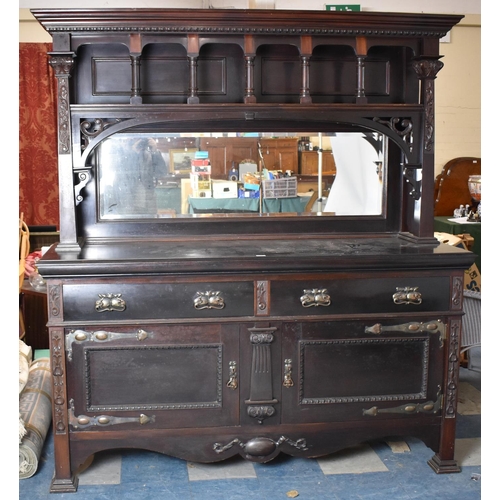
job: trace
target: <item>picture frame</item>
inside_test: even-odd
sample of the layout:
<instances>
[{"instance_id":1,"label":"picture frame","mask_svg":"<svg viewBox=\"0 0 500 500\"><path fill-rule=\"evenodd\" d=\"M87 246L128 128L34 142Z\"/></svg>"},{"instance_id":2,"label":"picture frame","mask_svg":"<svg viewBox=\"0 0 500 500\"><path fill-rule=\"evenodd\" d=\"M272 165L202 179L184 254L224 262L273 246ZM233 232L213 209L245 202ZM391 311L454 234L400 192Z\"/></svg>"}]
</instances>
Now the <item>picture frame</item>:
<instances>
[{"instance_id":1,"label":"picture frame","mask_svg":"<svg viewBox=\"0 0 500 500\"><path fill-rule=\"evenodd\" d=\"M194 148L184 148L180 149L171 149L169 153L170 157L170 161L169 164L170 168L170 172L176 174L189 174L191 171L191 160L195 159L195 154L198 150Z\"/></svg>"}]
</instances>

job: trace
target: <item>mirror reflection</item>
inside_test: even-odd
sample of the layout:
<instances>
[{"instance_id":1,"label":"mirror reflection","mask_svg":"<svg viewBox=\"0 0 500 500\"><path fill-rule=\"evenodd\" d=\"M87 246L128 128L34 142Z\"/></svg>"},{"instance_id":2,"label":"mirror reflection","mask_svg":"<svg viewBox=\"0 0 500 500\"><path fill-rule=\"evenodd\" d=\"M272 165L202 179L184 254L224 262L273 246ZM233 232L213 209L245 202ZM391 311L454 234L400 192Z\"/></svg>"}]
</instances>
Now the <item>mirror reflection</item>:
<instances>
[{"instance_id":1,"label":"mirror reflection","mask_svg":"<svg viewBox=\"0 0 500 500\"><path fill-rule=\"evenodd\" d=\"M374 132L302 133L187 133L169 134L153 132L115 134L102 142L97 151L98 193L100 218L105 220L146 218L255 216L332 215L380 215L383 210L386 156L386 137Z\"/></svg>"}]
</instances>

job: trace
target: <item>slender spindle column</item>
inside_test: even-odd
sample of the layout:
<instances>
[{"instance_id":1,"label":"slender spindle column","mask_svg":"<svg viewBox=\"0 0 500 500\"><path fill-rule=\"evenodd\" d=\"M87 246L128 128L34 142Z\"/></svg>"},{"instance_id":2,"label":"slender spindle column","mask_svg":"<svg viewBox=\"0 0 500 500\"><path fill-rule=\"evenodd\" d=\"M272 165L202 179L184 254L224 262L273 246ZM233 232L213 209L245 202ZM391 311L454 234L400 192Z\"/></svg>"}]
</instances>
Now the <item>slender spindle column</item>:
<instances>
[{"instance_id":1,"label":"slender spindle column","mask_svg":"<svg viewBox=\"0 0 500 500\"><path fill-rule=\"evenodd\" d=\"M366 56L357 56L357 85L356 104L367 104L367 98L365 92L365 64Z\"/></svg>"},{"instance_id":2,"label":"slender spindle column","mask_svg":"<svg viewBox=\"0 0 500 500\"><path fill-rule=\"evenodd\" d=\"M130 104L142 104L141 88L140 83L140 68L141 62L142 42L140 34L131 34L130 37L129 46L131 63L131 89Z\"/></svg>"},{"instance_id":3,"label":"slender spindle column","mask_svg":"<svg viewBox=\"0 0 500 500\"><path fill-rule=\"evenodd\" d=\"M254 78L255 49L255 38L251 35L245 35L244 43L245 59L246 81L246 86L245 90L244 103L251 104L256 103L256 99L254 87L255 87Z\"/></svg>"},{"instance_id":4,"label":"slender spindle column","mask_svg":"<svg viewBox=\"0 0 500 500\"><path fill-rule=\"evenodd\" d=\"M245 56L246 74L246 85L245 92L244 103L256 103L256 98L254 94L254 64L255 56Z\"/></svg>"},{"instance_id":5,"label":"slender spindle column","mask_svg":"<svg viewBox=\"0 0 500 500\"><path fill-rule=\"evenodd\" d=\"M199 104L198 88L197 75L197 68L199 53L199 39L197 34L188 35L188 44L189 74L189 95L187 99L187 104Z\"/></svg>"},{"instance_id":6,"label":"slender spindle column","mask_svg":"<svg viewBox=\"0 0 500 500\"><path fill-rule=\"evenodd\" d=\"M312 53L312 36L302 36L300 48L301 52L301 60L302 80L300 94L300 104L310 104L312 100L310 93L310 60Z\"/></svg>"},{"instance_id":7,"label":"slender spindle column","mask_svg":"<svg viewBox=\"0 0 500 500\"><path fill-rule=\"evenodd\" d=\"M301 56L302 76L302 84L300 96L300 104L308 104L312 102L312 99L310 95L310 56Z\"/></svg>"},{"instance_id":8,"label":"slender spindle column","mask_svg":"<svg viewBox=\"0 0 500 500\"><path fill-rule=\"evenodd\" d=\"M365 92L365 63L367 55L367 41L365 37L356 37L357 71L357 78L356 101L357 104L366 104L368 101Z\"/></svg>"}]
</instances>

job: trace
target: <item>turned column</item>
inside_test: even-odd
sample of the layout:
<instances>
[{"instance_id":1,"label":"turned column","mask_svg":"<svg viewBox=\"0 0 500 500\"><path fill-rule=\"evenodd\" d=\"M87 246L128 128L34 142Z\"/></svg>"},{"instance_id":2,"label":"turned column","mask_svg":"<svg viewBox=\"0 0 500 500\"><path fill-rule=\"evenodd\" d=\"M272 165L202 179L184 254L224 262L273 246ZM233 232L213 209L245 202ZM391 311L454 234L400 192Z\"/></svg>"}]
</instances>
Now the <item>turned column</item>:
<instances>
[{"instance_id":1,"label":"turned column","mask_svg":"<svg viewBox=\"0 0 500 500\"><path fill-rule=\"evenodd\" d=\"M197 65L199 54L199 38L197 34L189 34L188 37L188 47L189 73L190 77L189 82L189 95L187 99L187 104L199 104L198 90L197 75Z\"/></svg>"},{"instance_id":2,"label":"turned column","mask_svg":"<svg viewBox=\"0 0 500 500\"><path fill-rule=\"evenodd\" d=\"M367 98L365 92L365 62L367 55L367 42L365 37L356 37L357 78L356 101L357 104L367 104Z\"/></svg>"},{"instance_id":3,"label":"turned column","mask_svg":"<svg viewBox=\"0 0 500 500\"><path fill-rule=\"evenodd\" d=\"M251 35L245 35L244 44L245 63L246 77L245 94L244 99L244 103L249 104L256 103L256 97L254 94L254 72L255 50L255 38Z\"/></svg>"},{"instance_id":4,"label":"turned column","mask_svg":"<svg viewBox=\"0 0 500 500\"><path fill-rule=\"evenodd\" d=\"M131 79L132 83L131 90L130 104L142 104L142 97L140 94L141 90L140 81L140 70L142 46L141 34L130 34L130 48L131 70Z\"/></svg>"},{"instance_id":5,"label":"turned column","mask_svg":"<svg viewBox=\"0 0 500 500\"><path fill-rule=\"evenodd\" d=\"M301 63L302 81L300 93L300 104L308 104L312 103L312 99L310 93L310 60L312 53L312 36L301 36L300 53L301 51Z\"/></svg>"}]
</instances>

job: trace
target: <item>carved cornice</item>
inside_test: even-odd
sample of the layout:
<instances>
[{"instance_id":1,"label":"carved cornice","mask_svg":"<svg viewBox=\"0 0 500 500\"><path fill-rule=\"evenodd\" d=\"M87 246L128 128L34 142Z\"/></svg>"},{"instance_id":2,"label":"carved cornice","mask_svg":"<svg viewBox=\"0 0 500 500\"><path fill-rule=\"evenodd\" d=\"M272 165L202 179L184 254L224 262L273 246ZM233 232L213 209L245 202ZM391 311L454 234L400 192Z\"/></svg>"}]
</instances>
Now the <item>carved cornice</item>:
<instances>
[{"instance_id":1,"label":"carved cornice","mask_svg":"<svg viewBox=\"0 0 500 500\"><path fill-rule=\"evenodd\" d=\"M448 31L440 30L429 31L417 30L376 29L366 28L352 29L346 28L330 28L326 26L319 28L273 27L259 27L199 26L145 26L135 25L133 26L118 26L111 28L107 26L88 26L78 27L78 32L91 32L136 33L187 34L187 33L236 35L240 34L267 35L293 35L363 36L396 37L444 37ZM49 33L74 32L75 28L69 24L48 29Z\"/></svg>"},{"instance_id":2,"label":"carved cornice","mask_svg":"<svg viewBox=\"0 0 500 500\"><path fill-rule=\"evenodd\" d=\"M83 35L98 33L115 34L122 36L129 33L186 35L195 33L221 35L257 35L272 36L295 35L387 37L406 37L410 38L427 37L443 38L463 16L443 14L423 14L380 12L332 12L304 10L287 10L281 9L272 11L256 9L84 9L32 9L33 15L49 33L79 32Z\"/></svg>"}]
</instances>

